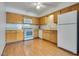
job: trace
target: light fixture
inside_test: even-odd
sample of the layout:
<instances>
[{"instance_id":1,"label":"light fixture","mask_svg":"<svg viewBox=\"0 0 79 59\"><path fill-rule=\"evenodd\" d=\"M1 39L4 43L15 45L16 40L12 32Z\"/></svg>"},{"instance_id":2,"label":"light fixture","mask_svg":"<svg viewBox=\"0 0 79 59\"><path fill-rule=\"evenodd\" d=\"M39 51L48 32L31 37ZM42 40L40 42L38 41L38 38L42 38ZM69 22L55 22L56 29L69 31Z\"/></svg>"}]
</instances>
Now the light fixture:
<instances>
[{"instance_id":1,"label":"light fixture","mask_svg":"<svg viewBox=\"0 0 79 59\"><path fill-rule=\"evenodd\" d=\"M36 9L40 9L40 8L39 4L37 7L36 5Z\"/></svg>"},{"instance_id":2,"label":"light fixture","mask_svg":"<svg viewBox=\"0 0 79 59\"><path fill-rule=\"evenodd\" d=\"M40 9L42 4L39 2L37 2L33 4L36 6L36 9Z\"/></svg>"}]
</instances>

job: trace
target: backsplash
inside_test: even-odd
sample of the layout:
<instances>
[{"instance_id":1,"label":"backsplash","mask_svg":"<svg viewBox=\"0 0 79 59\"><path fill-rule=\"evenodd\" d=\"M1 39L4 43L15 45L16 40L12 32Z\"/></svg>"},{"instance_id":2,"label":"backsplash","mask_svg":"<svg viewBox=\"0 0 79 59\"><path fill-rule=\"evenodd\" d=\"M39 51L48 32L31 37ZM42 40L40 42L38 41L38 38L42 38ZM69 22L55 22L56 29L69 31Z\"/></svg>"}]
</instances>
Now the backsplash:
<instances>
[{"instance_id":1,"label":"backsplash","mask_svg":"<svg viewBox=\"0 0 79 59\"><path fill-rule=\"evenodd\" d=\"M24 24L7 24L6 26L6 30L23 30L23 28L30 28L35 29L39 29L39 26L38 25L34 25Z\"/></svg>"}]
</instances>

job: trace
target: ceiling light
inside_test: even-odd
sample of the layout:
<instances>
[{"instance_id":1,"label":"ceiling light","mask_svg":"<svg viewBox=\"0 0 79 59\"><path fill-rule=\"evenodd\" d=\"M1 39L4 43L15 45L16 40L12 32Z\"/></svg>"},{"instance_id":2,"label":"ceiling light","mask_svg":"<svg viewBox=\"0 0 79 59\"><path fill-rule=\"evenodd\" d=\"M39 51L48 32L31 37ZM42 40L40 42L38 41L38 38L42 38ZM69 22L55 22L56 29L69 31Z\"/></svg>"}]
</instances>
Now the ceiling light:
<instances>
[{"instance_id":1,"label":"ceiling light","mask_svg":"<svg viewBox=\"0 0 79 59\"><path fill-rule=\"evenodd\" d=\"M40 8L42 4L40 2L37 2L33 4L36 6L36 9L40 9Z\"/></svg>"},{"instance_id":2,"label":"ceiling light","mask_svg":"<svg viewBox=\"0 0 79 59\"><path fill-rule=\"evenodd\" d=\"M37 7L36 5L36 9L40 9L40 8L39 4Z\"/></svg>"}]
</instances>

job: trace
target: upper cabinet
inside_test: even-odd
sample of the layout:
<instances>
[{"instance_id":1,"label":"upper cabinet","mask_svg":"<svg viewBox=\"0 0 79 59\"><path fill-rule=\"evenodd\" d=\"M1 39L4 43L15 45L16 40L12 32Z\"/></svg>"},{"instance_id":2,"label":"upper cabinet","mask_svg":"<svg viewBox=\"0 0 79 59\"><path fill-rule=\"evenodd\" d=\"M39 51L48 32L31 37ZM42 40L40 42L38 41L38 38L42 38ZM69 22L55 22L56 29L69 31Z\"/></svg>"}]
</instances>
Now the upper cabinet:
<instances>
[{"instance_id":1,"label":"upper cabinet","mask_svg":"<svg viewBox=\"0 0 79 59\"><path fill-rule=\"evenodd\" d=\"M39 25L39 18L32 18L32 24Z\"/></svg>"},{"instance_id":2,"label":"upper cabinet","mask_svg":"<svg viewBox=\"0 0 79 59\"><path fill-rule=\"evenodd\" d=\"M48 20L48 17L46 15L45 17L41 17L39 21L40 23L40 25L45 24L47 24Z\"/></svg>"},{"instance_id":3,"label":"upper cabinet","mask_svg":"<svg viewBox=\"0 0 79 59\"><path fill-rule=\"evenodd\" d=\"M68 12L75 10L79 10L79 3L76 4L71 6L70 6L60 10L61 14Z\"/></svg>"},{"instance_id":4,"label":"upper cabinet","mask_svg":"<svg viewBox=\"0 0 79 59\"><path fill-rule=\"evenodd\" d=\"M8 43L15 42L17 41L17 31L15 30L6 30L6 35L5 33L6 39L7 44Z\"/></svg>"},{"instance_id":5,"label":"upper cabinet","mask_svg":"<svg viewBox=\"0 0 79 59\"><path fill-rule=\"evenodd\" d=\"M24 17L21 15L13 13L8 13L7 11L6 16L6 20L7 18L6 22L9 23L23 23L23 21Z\"/></svg>"},{"instance_id":6,"label":"upper cabinet","mask_svg":"<svg viewBox=\"0 0 79 59\"><path fill-rule=\"evenodd\" d=\"M58 20L58 16L60 13L60 11L57 11L53 13L53 18L52 18L55 24L56 23L57 25Z\"/></svg>"},{"instance_id":7,"label":"upper cabinet","mask_svg":"<svg viewBox=\"0 0 79 59\"><path fill-rule=\"evenodd\" d=\"M69 10L72 8L68 7L66 8L65 8L59 11L61 11L61 14L71 11Z\"/></svg>"},{"instance_id":8,"label":"upper cabinet","mask_svg":"<svg viewBox=\"0 0 79 59\"><path fill-rule=\"evenodd\" d=\"M53 17L51 19L52 24L53 22L57 24L58 18L59 13L60 15L60 11L57 11L52 14L47 16L45 16L40 18L40 25L47 24L50 19L49 17L53 15Z\"/></svg>"}]
</instances>

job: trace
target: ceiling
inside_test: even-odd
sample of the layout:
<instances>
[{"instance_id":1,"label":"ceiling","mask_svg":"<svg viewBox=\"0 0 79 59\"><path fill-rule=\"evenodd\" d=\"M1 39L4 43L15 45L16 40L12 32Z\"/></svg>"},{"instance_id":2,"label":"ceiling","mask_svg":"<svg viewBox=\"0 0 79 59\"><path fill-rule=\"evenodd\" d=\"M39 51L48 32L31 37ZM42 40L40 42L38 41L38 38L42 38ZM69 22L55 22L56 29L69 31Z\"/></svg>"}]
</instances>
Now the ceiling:
<instances>
[{"instance_id":1,"label":"ceiling","mask_svg":"<svg viewBox=\"0 0 79 59\"><path fill-rule=\"evenodd\" d=\"M36 9L36 6L33 4L36 2L5 2L5 6L13 8L22 10L33 13L39 16L40 15L41 15L51 9L53 9L57 7L61 4L64 2L42 2L40 3L44 6L40 7L40 9Z\"/></svg>"}]
</instances>

